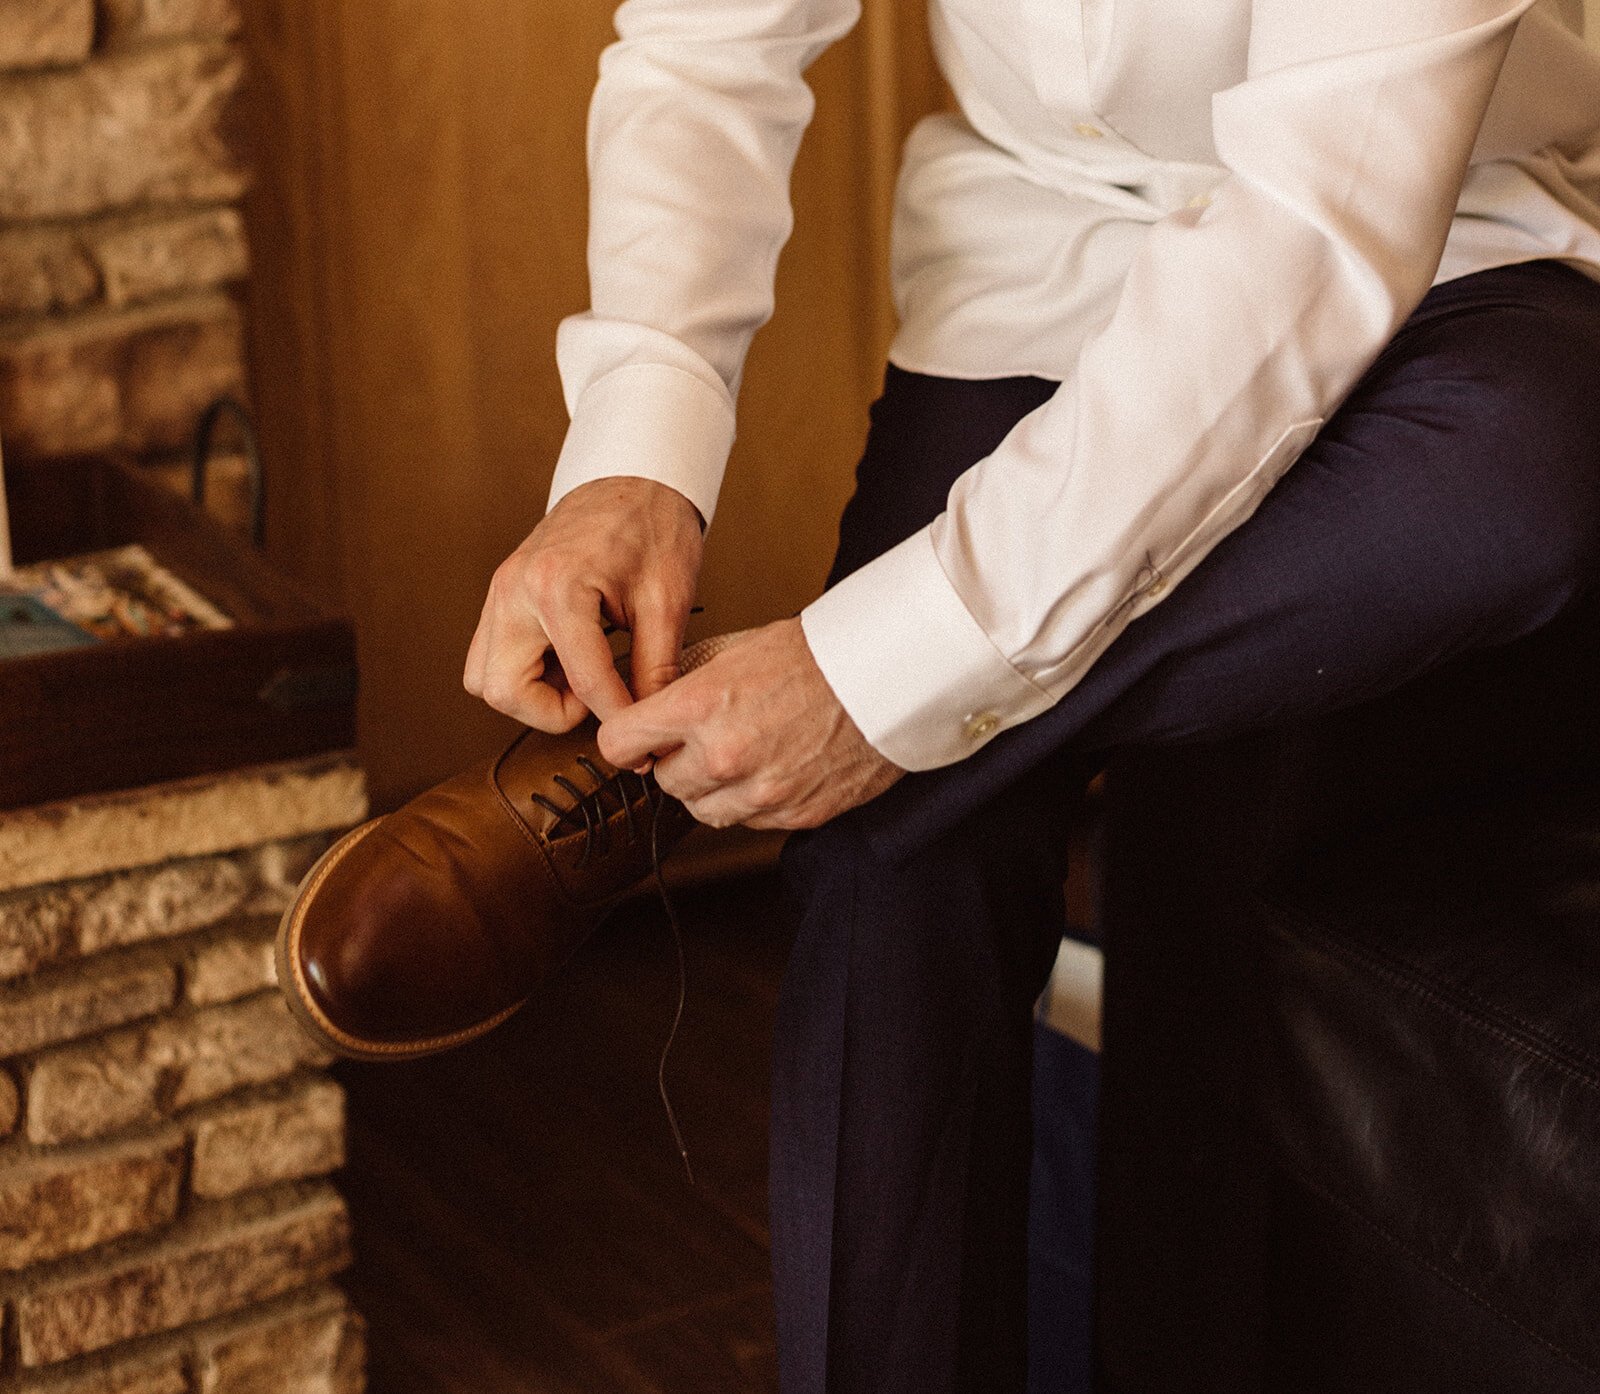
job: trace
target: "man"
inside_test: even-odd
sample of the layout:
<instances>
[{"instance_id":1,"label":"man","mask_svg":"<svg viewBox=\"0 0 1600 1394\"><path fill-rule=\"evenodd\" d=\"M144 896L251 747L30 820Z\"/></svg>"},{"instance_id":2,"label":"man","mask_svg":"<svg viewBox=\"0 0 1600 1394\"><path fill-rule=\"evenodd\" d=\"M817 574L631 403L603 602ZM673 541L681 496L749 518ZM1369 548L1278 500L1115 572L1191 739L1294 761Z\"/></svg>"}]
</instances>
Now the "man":
<instances>
[{"instance_id":1,"label":"man","mask_svg":"<svg viewBox=\"0 0 1600 1394\"><path fill-rule=\"evenodd\" d=\"M591 311L564 323L557 350L573 418L546 517L495 576L467 662L467 688L539 730L568 730L593 711L608 760L644 769L705 823L816 830L790 841L784 866L804 914L777 1025L771 1206L785 1394L1020 1389L1030 1010L1059 939L1065 824L1084 773L1107 747L1247 728L1376 696L1464 648L1506 642L1546 622L1593 581L1600 553L1600 64L1582 47L1576 0L933 0L935 46L962 113L925 121L909 140L895 223L895 280L901 323L828 591L797 618L767 626L681 679L677 657L728 447L743 352L770 308L773 267L790 225L785 181L811 106L803 69L856 20L855 0L628 0L591 111ZM632 631L631 692L612 667L603 621Z\"/></svg>"}]
</instances>

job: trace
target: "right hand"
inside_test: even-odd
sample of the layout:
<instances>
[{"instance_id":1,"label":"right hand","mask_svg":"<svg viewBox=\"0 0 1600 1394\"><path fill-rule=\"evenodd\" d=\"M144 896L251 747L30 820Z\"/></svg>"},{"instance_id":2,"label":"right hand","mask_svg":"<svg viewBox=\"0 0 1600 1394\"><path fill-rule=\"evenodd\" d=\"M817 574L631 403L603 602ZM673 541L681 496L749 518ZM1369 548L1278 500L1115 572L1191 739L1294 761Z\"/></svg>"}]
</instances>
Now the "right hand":
<instances>
[{"instance_id":1,"label":"right hand","mask_svg":"<svg viewBox=\"0 0 1600 1394\"><path fill-rule=\"evenodd\" d=\"M621 709L664 688L679 675L679 655L703 556L702 523L698 510L682 493L656 481L633 477L609 477L586 482L565 495L495 573L466 660L464 687L495 709L543 732L558 733L573 729L591 712L603 721ZM631 632L631 693L616 669L603 626L607 622ZM560 667L547 662L552 649Z\"/></svg>"}]
</instances>

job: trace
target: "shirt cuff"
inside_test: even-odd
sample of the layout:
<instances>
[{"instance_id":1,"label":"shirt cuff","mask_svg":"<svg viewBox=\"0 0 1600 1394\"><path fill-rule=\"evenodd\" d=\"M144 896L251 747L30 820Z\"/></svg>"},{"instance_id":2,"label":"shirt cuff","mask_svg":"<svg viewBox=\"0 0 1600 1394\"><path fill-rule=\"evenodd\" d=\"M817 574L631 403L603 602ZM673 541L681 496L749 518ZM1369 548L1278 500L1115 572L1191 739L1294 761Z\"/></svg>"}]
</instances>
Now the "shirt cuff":
<instances>
[{"instance_id":1,"label":"shirt cuff","mask_svg":"<svg viewBox=\"0 0 1600 1394\"><path fill-rule=\"evenodd\" d=\"M906 770L926 770L954 763L972 754L1000 732L1047 711L1054 699L1009 663L974 618L947 577L934 550L929 530L924 529L840 582L801 612L801 623L810 651L833 691L874 749Z\"/></svg>"},{"instance_id":2,"label":"shirt cuff","mask_svg":"<svg viewBox=\"0 0 1600 1394\"><path fill-rule=\"evenodd\" d=\"M651 479L674 488L694 504L706 525L710 525L735 432L735 414L723 394L680 368L658 364L635 364L619 367L592 382L577 400L553 478L547 509L579 485L601 478L622 476Z\"/></svg>"}]
</instances>

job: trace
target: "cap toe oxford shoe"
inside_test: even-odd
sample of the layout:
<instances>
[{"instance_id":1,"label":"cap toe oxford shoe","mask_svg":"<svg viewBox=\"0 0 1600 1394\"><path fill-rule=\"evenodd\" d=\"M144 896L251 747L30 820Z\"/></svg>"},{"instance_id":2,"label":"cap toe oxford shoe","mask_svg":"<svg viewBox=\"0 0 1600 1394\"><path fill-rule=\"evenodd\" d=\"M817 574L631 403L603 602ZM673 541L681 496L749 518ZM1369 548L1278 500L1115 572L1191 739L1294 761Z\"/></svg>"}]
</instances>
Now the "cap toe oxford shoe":
<instances>
[{"instance_id":1,"label":"cap toe oxford shoe","mask_svg":"<svg viewBox=\"0 0 1600 1394\"><path fill-rule=\"evenodd\" d=\"M688 812L648 778L614 768L599 755L592 719L564 737L525 732L498 757L431 789L395 812L358 827L338 840L308 873L281 923L277 944L279 983L297 1017L311 1034L337 1055L371 1060L411 1058L463 1044L502 1023L580 945L614 903L652 870L652 842L661 854L693 824Z\"/></svg>"}]
</instances>

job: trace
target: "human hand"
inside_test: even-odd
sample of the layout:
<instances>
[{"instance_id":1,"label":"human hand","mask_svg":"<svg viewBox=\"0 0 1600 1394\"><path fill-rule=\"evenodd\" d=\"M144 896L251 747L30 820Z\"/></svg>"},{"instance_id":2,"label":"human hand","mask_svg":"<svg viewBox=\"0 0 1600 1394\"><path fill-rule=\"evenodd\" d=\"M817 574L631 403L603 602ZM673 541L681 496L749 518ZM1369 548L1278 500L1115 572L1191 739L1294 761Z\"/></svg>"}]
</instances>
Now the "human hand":
<instances>
[{"instance_id":1,"label":"human hand","mask_svg":"<svg viewBox=\"0 0 1600 1394\"><path fill-rule=\"evenodd\" d=\"M650 697L614 711L604 719L598 738L602 755L619 768L642 768L655 755L654 777L663 789L684 803L698 821L719 827L740 823L753 828L795 829L813 827L889 789L905 772L873 749L835 696L810 653L799 620L786 620L757 630Z\"/></svg>"},{"instance_id":2,"label":"human hand","mask_svg":"<svg viewBox=\"0 0 1600 1394\"><path fill-rule=\"evenodd\" d=\"M658 692L678 676L681 645L704 552L699 511L680 492L656 481L633 477L609 477L586 482L565 495L495 573L465 662L464 687L493 708L550 734L572 730L591 712L605 720L638 699ZM617 671L603 628L607 622L631 632L631 694ZM552 650L560 666L552 667L547 658Z\"/></svg>"}]
</instances>

